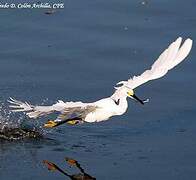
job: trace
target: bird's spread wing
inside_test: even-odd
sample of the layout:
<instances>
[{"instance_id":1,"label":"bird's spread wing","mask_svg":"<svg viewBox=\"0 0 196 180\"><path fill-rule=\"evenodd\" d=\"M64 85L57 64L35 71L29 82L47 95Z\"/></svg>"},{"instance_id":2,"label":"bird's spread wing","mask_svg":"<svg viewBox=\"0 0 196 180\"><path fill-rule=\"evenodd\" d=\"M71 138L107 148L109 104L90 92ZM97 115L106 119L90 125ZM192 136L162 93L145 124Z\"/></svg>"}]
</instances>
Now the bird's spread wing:
<instances>
[{"instance_id":1,"label":"bird's spread wing","mask_svg":"<svg viewBox=\"0 0 196 180\"><path fill-rule=\"evenodd\" d=\"M19 101L15 99L11 98L7 101L11 104L9 107L12 108L11 112L25 112L27 116L28 116L31 118L38 118L38 117L52 113L56 111L58 111L64 114L68 113L73 112L80 109L85 109L88 105L88 103L76 102L64 102L60 100L57 103L50 106L39 106L31 105L30 103L26 102Z\"/></svg>"},{"instance_id":2,"label":"bird's spread wing","mask_svg":"<svg viewBox=\"0 0 196 180\"><path fill-rule=\"evenodd\" d=\"M93 105L88 105L84 107L77 106L79 107L77 107L67 108L63 110L59 116L58 115L57 120L58 120L62 121L60 120L70 119L74 119L75 117L83 119L87 116L86 115L90 113L95 111L98 107L97 107Z\"/></svg>"},{"instance_id":3,"label":"bird's spread wing","mask_svg":"<svg viewBox=\"0 0 196 180\"><path fill-rule=\"evenodd\" d=\"M50 120L43 126L46 127L55 127L65 123L74 124L76 124L81 123L85 121L85 118L88 113L94 112L97 108L96 106L92 105L88 105L85 107L74 107L65 109L55 120Z\"/></svg>"},{"instance_id":4,"label":"bird's spread wing","mask_svg":"<svg viewBox=\"0 0 196 180\"><path fill-rule=\"evenodd\" d=\"M117 85L122 84L132 89L134 89L139 86L151 80L160 78L164 76L169 70L173 68L185 59L189 53L192 47L192 40L190 39L186 39L185 41L181 46L182 39L180 36L177 40L170 44L168 48L162 52L158 59L157 59L151 67L151 69L149 70L144 71L141 75L137 76L134 76L127 81L122 81L117 84Z\"/></svg>"},{"instance_id":5,"label":"bird's spread wing","mask_svg":"<svg viewBox=\"0 0 196 180\"><path fill-rule=\"evenodd\" d=\"M87 114L95 111L98 107L92 104L84 107L79 107L81 106L75 107L65 108L58 117L54 120L48 120L48 122L44 124L44 127L49 128L57 127L58 126L66 123L74 125L79 123L83 123Z\"/></svg>"}]
</instances>

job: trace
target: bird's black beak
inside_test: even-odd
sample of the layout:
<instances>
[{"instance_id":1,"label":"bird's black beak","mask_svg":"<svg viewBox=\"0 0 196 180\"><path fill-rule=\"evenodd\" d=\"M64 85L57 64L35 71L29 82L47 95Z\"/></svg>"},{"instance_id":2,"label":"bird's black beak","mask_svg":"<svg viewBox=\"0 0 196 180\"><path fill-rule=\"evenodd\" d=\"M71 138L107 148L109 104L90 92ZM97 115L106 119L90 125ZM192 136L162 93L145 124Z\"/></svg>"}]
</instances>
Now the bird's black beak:
<instances>
[{"instance_id":1,"label":"bird's black beak","mask_svg":"<svg viewBox=\"0 0 196 180\"><path fill-rule=\"evenodd\" d=\"M134 93L132 96L132 97L143 105L144 105L144 104L143 100L139 99Z\"/></svg>"}]
</instances>

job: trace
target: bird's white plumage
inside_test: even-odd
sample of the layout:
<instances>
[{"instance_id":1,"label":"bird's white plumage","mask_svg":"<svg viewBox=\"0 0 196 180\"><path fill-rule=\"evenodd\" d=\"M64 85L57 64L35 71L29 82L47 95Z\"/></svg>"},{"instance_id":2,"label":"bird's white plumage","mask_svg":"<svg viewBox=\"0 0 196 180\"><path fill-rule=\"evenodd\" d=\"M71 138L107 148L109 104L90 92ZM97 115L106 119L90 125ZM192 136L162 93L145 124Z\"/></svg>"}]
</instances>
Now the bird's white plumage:
<instances>
[{"instance_id":1,"label":"bird's white plumage","mask_svg":"<svg viewBox=\"0 0 196 180\"><path fill-rule=\"evenodd\" d=\"M158 59L154 63L149 70L144 71L140 76L134 76L126 81L122 81L116 84L122 84L122 86L116 88L116 90L113 95L107 98L104 98L98 101L92 103L74 102L64 102L60 100L56 103L50 106L35 106L28 103L19 101L12 98L8 100L11 104L10 106L13 112L26 112L26 115L31 118L35 118L52 113L53 112L57 111L61 113L60 118L65 118L70 115L74 113L81 117L83 121L90 122L97 122L101 121L106 120L112 116L117 115L121 115L126 112L128 105L127 101L127 97L131 97L136 99L143 105L146 101L141 100L135 96L133 90L139 86L151 80L160 78L164 76L168 71L184 60L189 53L192 47L192 39L187 39L182 45L182 39L180 36L177 40L170 44L168 48L162 52Z\"/></svg>"},{"instance_id":2,"label":"bird's white plumage","mask_svg":"<svg viewBox=\"0 0 196 180\"><path fill-rule=\"evenodd\" d=\"M52 113L52 112L57 111L61 112L61 111L65 112L69 110L67 109L79 107L83 108L87 105L87 103L77 102L63 102L62 100L58 100L57 103L54 104L50 106L39 106L31 105L30 103L26 102L22 102L12 98L9 98L11 99L7 101L12 104L10 107L13 108L12 112L27 112L26 114L31 118L35 118Z\"/></svg>"},{"instance_id":3,"label":"bird's white plumage","mask_svg":"<svg viewBox=\"0 0 196 180\"><path fill-rule=\"evenodd\" d=\"M182 39L180 36L175 42L171 43L169 47L165 50L163 51L159 57L154 63L151 67L151 69L149 70L144 71L141 75L137 76L134 76L127 81L122 81L117 84L122 84L132 89L134 89L139 86L151 80L157 79L163 77L169 70L173 68L177 65L184 60L189 53L191 49L192 45L192 41L191 39L187 39L183 44L180 48L180 46L182 41Z\"/></svg>"}]
</instances>

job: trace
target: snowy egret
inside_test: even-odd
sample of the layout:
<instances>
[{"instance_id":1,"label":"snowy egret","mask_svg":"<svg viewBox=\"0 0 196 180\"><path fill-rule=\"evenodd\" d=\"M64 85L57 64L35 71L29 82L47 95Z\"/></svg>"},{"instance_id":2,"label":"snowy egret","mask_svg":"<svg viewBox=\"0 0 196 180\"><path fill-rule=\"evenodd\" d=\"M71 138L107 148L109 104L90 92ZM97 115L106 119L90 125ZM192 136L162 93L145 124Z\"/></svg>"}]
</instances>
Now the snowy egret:
<instances>
[{"instance_id":1,"label":"snowy egret","mask_svg":"<svg viewBox=\"0 0 196 180\"><path fill-rule=\"evenodd\" d=\"M120 115L124 114L128 108L127 97L134 99L140 103L143 104L149 100L142 100L137 97L134 92L134 89L143 84L151 80L160 78L164 76L169 70L173 68L185 59L189 53L192 47L192 40L188 38L183 44L180 36L177 40L170 44L168 48L161 53L161 54L151 67L150 70L145 70L142 74L138 76L134 76L126 81L120 81L115 88L115 92L109 97L91 103L75 102L65 102L61 100L54 104L50 106L36 106L26 102L22 102L11 98L7 101L11 103L10 107L13 112L25 112L27 116L31 118L35 118L55 112L60 112L60 115L54 120L50 120L43 126L48 127L54 127L64 123L75 124L82 122L98 122L106 120L113 116Z\"/></svg>"}]
</instances>

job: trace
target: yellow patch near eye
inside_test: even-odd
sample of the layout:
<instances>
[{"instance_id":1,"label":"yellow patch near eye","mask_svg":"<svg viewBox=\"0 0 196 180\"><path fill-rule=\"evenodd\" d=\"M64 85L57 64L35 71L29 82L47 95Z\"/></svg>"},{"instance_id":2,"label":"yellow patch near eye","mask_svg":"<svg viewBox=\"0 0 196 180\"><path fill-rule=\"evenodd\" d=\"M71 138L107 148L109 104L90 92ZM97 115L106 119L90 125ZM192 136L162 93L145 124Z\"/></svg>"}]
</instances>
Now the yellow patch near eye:
<instances>
[{"instance_id":1,"label":"yellow patch near eye","mask_svg":"<svg viewBox=\"0 0 196 180\"><path fill-rule=\"evenodd\" d=\"M134 91L132 90L130 90L127 92L128 96L133 96L134 95Z\"/></svg>"}]
</instances>

